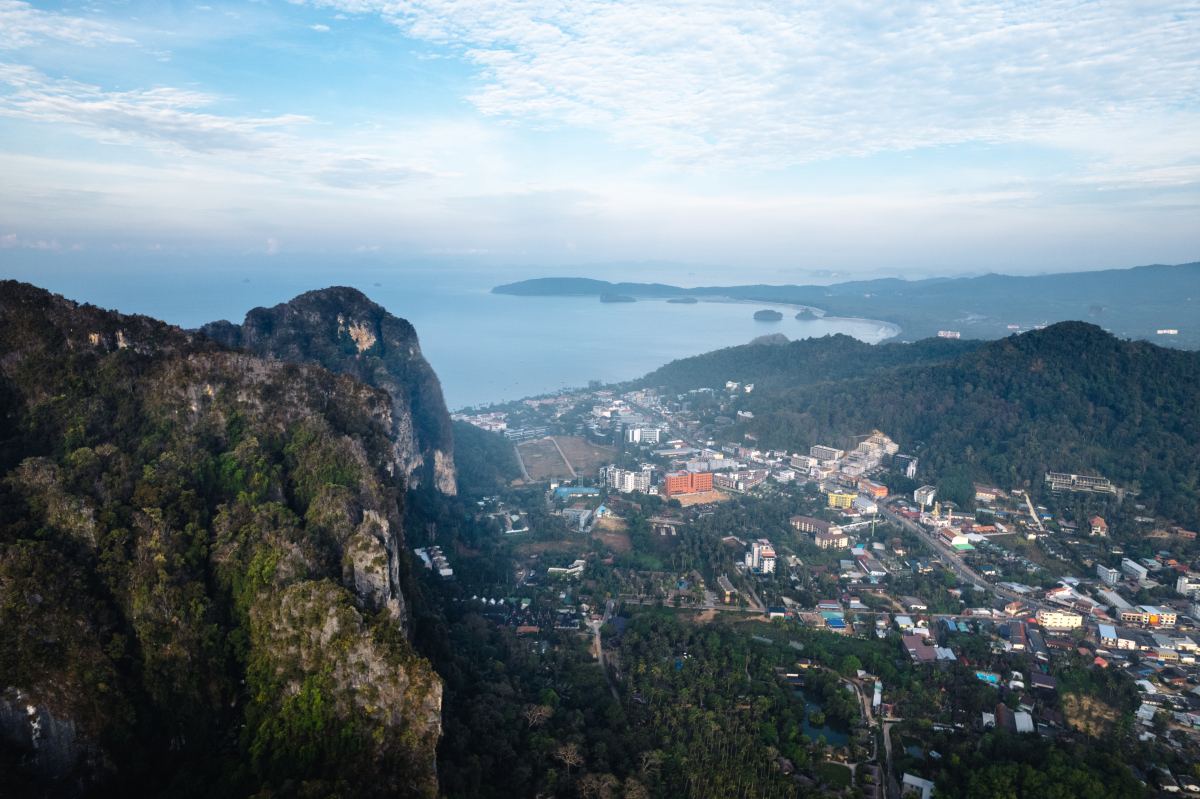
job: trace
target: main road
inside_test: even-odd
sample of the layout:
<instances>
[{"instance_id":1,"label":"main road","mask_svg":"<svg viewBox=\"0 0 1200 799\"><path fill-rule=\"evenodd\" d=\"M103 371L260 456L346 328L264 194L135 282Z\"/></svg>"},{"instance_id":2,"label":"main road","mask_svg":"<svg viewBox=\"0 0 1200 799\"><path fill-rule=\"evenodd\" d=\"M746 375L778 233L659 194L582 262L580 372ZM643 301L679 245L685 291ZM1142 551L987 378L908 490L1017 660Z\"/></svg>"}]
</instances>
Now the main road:
<instances>
[{"instance_id":1,"label":"main road","mask_svg":"<svg viewBox=\"0 0 1200 799\"><path fill-rule=\"evenodd\" d=\"M1019 600L1037 609L1050 609L1045 605L1029 597L996 585L990 585L979 575L967 566L961 556L948 547L922 526L893 512L880 503L880 511L885 518L917 534L937 552L942 555L951 569L959 578L971 582L1008 600ZM885 502L893 500L898 497L888 497Z\"/></svg>"}]
</instances>

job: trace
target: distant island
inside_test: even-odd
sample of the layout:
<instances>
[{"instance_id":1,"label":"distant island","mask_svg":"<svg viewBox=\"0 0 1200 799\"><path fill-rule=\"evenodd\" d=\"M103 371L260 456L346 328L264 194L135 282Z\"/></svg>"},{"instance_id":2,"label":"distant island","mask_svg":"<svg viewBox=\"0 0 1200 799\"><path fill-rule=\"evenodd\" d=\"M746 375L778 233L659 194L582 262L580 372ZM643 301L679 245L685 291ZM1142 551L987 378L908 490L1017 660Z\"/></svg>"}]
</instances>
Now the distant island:
<instances>
[{"instance_id":1,"label":"distant island","mask_svg":"<svg viewBox=\"0 0 1200 799\"><path fill-rule=\"evenodd\" d=\"M674 298L666 300L668 303L687 304L695 304L699 302L696 297L687 296L683 297Z\"/></svg>"},{"instance_id":2,"label":"distant island","mask_svg":"<svg viewBox=\"0 0 1200 799\"><path fill-rule=\"evenodd\" d=\"M633 296L622 294L602 293L599 298L601 303L607 303L636 302L636 300Z\"/></svg>"},{"instance_id":3,"label":"distant island","mask_svg":"<svg viewBox=\"0 0 1200 799\"><path fill-rule=\"evenodd\" d=\"M756 311L753 318L758 321L781 321L784 315L778 311L767 309Z\"/></svg>"},{"instance_id":4,"label":"distant island","mask_svg":"<svg viewBox=\"0 0 1200 799\"><path fill-rule=\"evenodd\" d=\"M960 330L970 338L995 339L1011 336L1015 331L1088 317L1104 307L1104 327L1120 338L1142 338L1182 349L1200 349L1200 327L1189 321L1195 317L1194 300L1200 293L1200 262L1030 276L990 274L971 278L935 278L917 281L892 278L850 281L828 285L785 285L681 286L656 283L611 282L589 278L560 277L526 280L493 288L492 293L523 296L595 296L611 292L666 301L684 298L736 300L808 308L824 313L824 320L859 318L890 323L910 341L936 336L941 330ZM799 321L816 321L822 314L814 312L812 319L802 310Z\"/></svg>"},{"instance_id":5,"label":"distant island","mask_svg":"<svg viewBox=\"0 0 1200 799\"><path fill-rule=\"evenodd\" d=\"M795 319L802 321L811 321L819 319L819 317L815 315L811 309L805 308L800 313L796 314Z\"/></svg>"}]
</instances>

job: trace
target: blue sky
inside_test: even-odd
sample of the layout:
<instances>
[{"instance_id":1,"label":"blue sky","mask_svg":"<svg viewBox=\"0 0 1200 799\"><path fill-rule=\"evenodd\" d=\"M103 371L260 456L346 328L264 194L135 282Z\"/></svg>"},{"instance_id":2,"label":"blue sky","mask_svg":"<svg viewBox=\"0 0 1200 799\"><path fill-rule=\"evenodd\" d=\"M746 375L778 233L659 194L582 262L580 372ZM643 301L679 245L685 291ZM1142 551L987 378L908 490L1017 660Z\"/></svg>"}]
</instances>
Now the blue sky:
<instances>
[{"instance_id":1,"label":"blue sky","mask_svg":"<svg viewBox=\"0 0 1200 799\"><path fill-rule=\"evenodd\" d=\"M567 264L649 260L731 265L739 283L805 269L1036 272L1200 260L1200 5L1196 2L883 2L601 2L593 0L352 0L176 3L106 2L58 5L0 0L0 250L47 249L79 261L114 252L477 258L480 263Z\"/></svg>"}]
</instances>

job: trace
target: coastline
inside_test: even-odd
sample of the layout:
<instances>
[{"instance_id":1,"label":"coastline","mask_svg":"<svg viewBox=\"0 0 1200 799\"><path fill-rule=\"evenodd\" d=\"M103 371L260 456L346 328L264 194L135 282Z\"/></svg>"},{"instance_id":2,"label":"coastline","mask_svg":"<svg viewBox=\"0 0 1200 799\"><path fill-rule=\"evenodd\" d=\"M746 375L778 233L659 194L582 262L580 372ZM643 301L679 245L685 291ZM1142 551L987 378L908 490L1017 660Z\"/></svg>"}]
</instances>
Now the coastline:
<instances>
[{"instance_id":1,"label":"coastline","mask_svg":"<svg viewBox=\"0 0 1200 799\"><path fill-rule=\"evenodd\" d=\"M701 304L708 302L765 306L767 307L776 306L801 310L807 309L811 311L821 320L858 323L866 323L877 325L884 331L890 331L878 344L898 336L904 331L900 326L892 322L862 317L839 317L827 315L825 311L817 307L795 303L788 303L776 301L765 301L747 300L724 297L707 297L699 300ZM650 298L650 302L658 298Z\"/></svg>"}]
</instances>

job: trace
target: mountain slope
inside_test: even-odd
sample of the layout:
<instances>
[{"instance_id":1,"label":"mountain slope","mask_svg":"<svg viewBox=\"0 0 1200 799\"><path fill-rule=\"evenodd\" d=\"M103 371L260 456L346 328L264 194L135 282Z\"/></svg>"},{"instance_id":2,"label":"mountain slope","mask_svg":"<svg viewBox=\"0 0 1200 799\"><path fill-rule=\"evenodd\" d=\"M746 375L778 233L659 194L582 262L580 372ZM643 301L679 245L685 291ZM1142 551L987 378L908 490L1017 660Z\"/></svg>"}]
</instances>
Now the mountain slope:
<instances>
[{"instance_id":1,"label":"mountain slope","mask_svg":"<svg viewBox=\"0 0 1200 799\"><path fill-rule=\"evenodd\" d=\"M819 338L799 339L780 346L766 346L754 343L732 347L674 361L628 384L632 386L666 386L671 393L704 387L719 388L727 381L755 384L755 391L777 391L794 386L857 377L882 369L949 360L982 345L982 341L955 339L933 338L910 344L889 344L869 345L842 333Z\"/></svg>"},{"instance_id":2,"label":"mountain slope","mask_svg":"<svg viewBox=\"0 0 1200 799\"><path fill-rule=\"evenodd\" d=\"M266 359L315 364L385 390L393 397L393 436L402 455L404 472L413 486L427 479L443 493L456 493L453 432L438 378L421 353L417 333L408 321L395 317L354 288L334 287L306 293L273 308L253 308L240 326L222 320L202 326L202 333L232 347L243 347Z\"/></svg>"},{"instance_id":3,"label":"mountain slope","mask_svg":"<svg viewBox=\"0 0 1200 799\"><path fill-rule=\"evenodd\" d=\"M1028 486L1039 492L1046 471L1102 474L1119 485L1141 491L1165 515L1188 525L1200 521L1197 489L1200 478L1200 354L1163 348L1141 341L1121 341L1091 324L1068 322L987 344L946 363L903 368L843 383L799 387L765 395L755 392L742 403L756 415L748 427L763 446L803 449L814 444L848 445L850 437L879 427L909 451L921 441L921 477L926 480L947 468L965 465L979 478L1005 489Z\"/></svg>"},{"instance_id":4,"label":"mountain slope","mask_svg":"<svg viewBox=\"0 0 1200 799\"><path fill-rule=\"evenodd\" d=\"M400 580L409 569L402 539L403 463L391 439L393 400L386 392L316 367L261 360L155 321L77 304L10 280L0 285L0 547L0 753L31 793L66 794L86 792L212 796L249 795L293 780L313 796L432 796L436 791L434 748L440 729L441 681L408 644L402 625L406 611Z\"/></svg>"}]
</instances>

